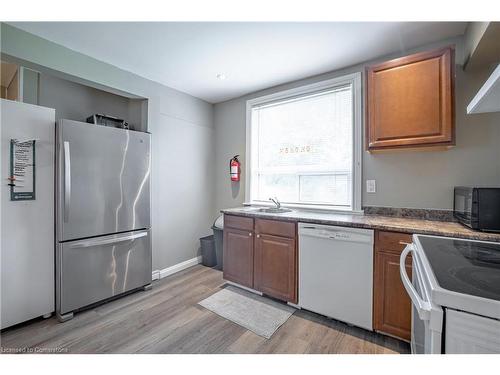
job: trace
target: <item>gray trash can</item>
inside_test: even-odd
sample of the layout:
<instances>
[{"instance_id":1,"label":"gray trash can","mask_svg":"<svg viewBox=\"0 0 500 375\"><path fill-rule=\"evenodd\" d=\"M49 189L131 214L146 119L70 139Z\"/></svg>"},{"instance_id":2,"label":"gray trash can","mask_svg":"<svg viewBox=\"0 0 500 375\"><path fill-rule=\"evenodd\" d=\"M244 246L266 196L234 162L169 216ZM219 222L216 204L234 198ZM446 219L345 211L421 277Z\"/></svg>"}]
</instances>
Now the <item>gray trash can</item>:
<instances>
[{"instance_id":1,"label":"gray trash can","mask_svg":"<svg viewBox=\"0 0 500 375\"><path fill-rule=\"evenodd\" d=\"M214 235L204 237L200 238L202 261L203 266L212 267L216 266L217 262L215 248Z\"/></svg>"},{"instance_id":2,"label":"gray trash can","mask_svg":"<svg viewBox=\"0 0 500 375\"><path fill-rule=\"evenodd\" d=\"M214 233L215 247L217 261L217 265L215 268L219 270L223 270L223 215L220 215L215 221L212 227L213 233Z\"/></svg>"}]
</instances>

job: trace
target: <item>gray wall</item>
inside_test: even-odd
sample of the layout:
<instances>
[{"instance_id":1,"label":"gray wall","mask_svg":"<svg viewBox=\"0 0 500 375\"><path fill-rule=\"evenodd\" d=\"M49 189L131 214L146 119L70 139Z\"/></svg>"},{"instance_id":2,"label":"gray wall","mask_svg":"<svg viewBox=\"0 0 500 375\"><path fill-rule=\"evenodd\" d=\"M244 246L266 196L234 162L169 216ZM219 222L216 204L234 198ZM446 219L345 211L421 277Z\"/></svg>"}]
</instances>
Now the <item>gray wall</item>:
<instances>
[{"instance_id":1,"label":"gray wall","mask_svg":"<svg viewBox=\"0 0 500 375\"><path fill-rule=\"evenodd\" d=\"M39 87L39 73L35 71L26 68L22 68L22 73L23 79L22 86L23 84L22 91L22 102L31 104L38 105Z\"/></svg>"},{"instance_id":2,"label":"gray wall","mask_svg":"<svg viewBox=\"0 0 500 375\"><path fill-rule=\"evenodd\" d=\"M460 65L456 67L456 147L445 151L395 151L373 154L363 151L363 192L362 201L364 206L378 206L447 209L452 209L452 193L454 185L491 185L500 186L500 113L473 115L466 115L466 106L487 78L488 70L472 73L464 73ZM358 71L364 72L366 63L272 88L214 105L215 139L216 183L215 210L238 206L244 201L246 173L243 169L241 184L230 184L227 167L229 159L236 154L240 154L243 167L245 163L245 106L248 99ZM456 64L463 64L462 38L444 41L412 50L404 51L369 62L380 61L418 51L456 43ZM377 183L377 193L365 193L365 179L375 179Z\"/></svg>"},{"instance_id":3,"label":"gray wall","mask_svg":"<svg viewBox=\"0 0 500 375\"><path fill-rule=\"evenodd\" d=\"M87 117L96 113L104 114L125 119L129 122L129 104L131 99L126 97L107 92L77 83L56 77L49 74L40 74L39 79L39 90L38 105L56 109L56 120L63 118L72 120L85 122ZM136 123L135 126L140 125Z\"/></svg>"},{"instance_id":4,"label":"gray wall","mask_svg":"<svg viewBox=\"0 0 500 375\"><path fill-rule=\"evenodd\" d=\"M215 182L213 164L214 155L213 148L214 137L213 116L213 106L206 102L97 60L2 23L1 28L1 45L2 59L18 63L41 72L127 96L131 94L148 99L148 129L152 134L152 213L153 243L153 269L162 269L195 257L199 250L197 238L209 234L214 212L213 199Z\"/></svg>"}]
</instances>

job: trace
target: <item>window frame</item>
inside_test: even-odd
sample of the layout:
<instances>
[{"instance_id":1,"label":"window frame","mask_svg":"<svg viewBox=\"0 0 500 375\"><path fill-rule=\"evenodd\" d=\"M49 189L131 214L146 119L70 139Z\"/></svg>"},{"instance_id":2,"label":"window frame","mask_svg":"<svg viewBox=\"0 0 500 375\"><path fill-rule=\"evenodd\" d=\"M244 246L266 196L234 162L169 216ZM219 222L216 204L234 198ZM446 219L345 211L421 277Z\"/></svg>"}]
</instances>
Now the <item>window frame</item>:
<instances>
[{"instance_id":1,"label":"window frame","mask_svg":"<svg viewBox=\"0 0 500 375\"><path fill-rule=\"evenodd\" d=\"M264 105L268 103L290 99L295 97L335 88L344 85L352 85L353 121L353 154L352 177L352 198L351 207L320 204L282 203L286 207L347 212L362 213L361 201L362 173L362 91L362 72L353 73L318 82L294 88L247 100L246 105L246 149L245 172L247 170L245 186L245 205L265 206L274 204L260 201L254 201L252 197L252 179L254 179L252 166L255 162L256 156L252 152L252 145L257 144L256 131L252 131L252 107Z\"/></svg>"}]
</instances>

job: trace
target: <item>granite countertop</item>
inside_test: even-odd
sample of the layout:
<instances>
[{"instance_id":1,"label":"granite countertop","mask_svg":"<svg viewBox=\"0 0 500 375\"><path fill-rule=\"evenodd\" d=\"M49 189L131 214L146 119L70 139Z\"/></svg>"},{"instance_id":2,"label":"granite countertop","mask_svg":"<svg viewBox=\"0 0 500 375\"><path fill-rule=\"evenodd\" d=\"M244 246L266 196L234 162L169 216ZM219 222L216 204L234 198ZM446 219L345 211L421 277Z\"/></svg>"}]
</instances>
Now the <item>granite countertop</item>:
<instances>
[{"instance_id":1,"label":"granite countertop","mask_svg":"<svg viewBox=\"0 0 500 375\"><path fill-rule=\"evenodd\" d=\"M241 216L272 219L286 221L311 223L383 230L401 232L413 234L424 234L469 239L488 241L500 242L500 234L477 231L472 230L457 222L443 221L435 221L419 219L367 214L333 213L317 212L302 210L295 210L291 212L275 214L271 213L260 212L258 207L238 207L240 208L222 209L221 213Z\"/></svg>"}]
</instances>

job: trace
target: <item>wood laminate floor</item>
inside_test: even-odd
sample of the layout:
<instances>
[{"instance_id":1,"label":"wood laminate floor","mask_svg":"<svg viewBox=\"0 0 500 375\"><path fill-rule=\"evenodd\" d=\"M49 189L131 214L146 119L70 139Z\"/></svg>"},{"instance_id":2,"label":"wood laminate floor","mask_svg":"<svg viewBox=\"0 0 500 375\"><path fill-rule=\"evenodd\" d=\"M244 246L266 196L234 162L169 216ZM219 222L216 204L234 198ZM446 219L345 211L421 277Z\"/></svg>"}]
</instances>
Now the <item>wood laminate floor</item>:
<instances>
[{"instance_id":1,"label":"wood laminate floor","mask_svg":"<svg viewBox=\"0 0 500 375\"><path fill-rule=\"evenodd\" d=\"M74 353L369 353L409 353L409 344L358 328L303 310L297 310L277 332L268 340L199 306L198 302L219 290L224 284L221 272L198 265L154 283L151 291L141 291L76 314L72 320L60 324L54 317L47 319L39 319L1 331L0 342L3 354L19 347L24 351Z\"/></svg>"}]
</instances>

